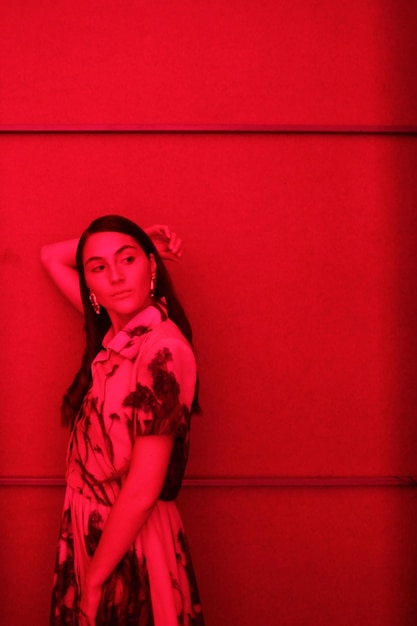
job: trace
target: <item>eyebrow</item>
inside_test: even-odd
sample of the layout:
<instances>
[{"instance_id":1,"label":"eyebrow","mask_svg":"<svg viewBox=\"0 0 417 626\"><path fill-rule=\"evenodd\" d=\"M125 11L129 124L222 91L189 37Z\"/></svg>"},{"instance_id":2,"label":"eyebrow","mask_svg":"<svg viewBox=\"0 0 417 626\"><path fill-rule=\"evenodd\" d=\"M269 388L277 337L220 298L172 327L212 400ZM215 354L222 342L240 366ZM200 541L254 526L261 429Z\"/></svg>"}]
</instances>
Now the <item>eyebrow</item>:
<instances>
[{"instance_id":1,"label":"eyebrow","mask_svg":"<svg viewBox=\"0 0 417 626\"><path fill-rule=\"evenodd\" d=\"M138 250L136 249L138 248L133 245L127 244L118 249L115 253L115 256L119 255L127 249L131 249ZM104 257L96 256L92 256L94 257L90 257L86 260L84 265L86 266L88 263L96 261L101 261L105 260Z\"/></svg>"}]
</instances>

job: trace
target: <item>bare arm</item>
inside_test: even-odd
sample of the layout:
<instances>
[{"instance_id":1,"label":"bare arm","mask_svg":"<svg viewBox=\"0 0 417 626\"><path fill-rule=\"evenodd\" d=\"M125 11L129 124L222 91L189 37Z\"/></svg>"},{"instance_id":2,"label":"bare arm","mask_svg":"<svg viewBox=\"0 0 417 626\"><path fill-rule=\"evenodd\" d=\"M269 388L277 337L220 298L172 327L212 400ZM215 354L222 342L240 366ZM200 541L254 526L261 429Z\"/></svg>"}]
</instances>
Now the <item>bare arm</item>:
<instances>
[{"instance_id":1,"label":"bare arm","mask_svg":"<svg viewBox=\"0 0 417 626\"><path fill-rule=\"evenodd\" d=\"M150 515L162 489L173 445L174 436L164 435L153 435L137 438L134 446L129 473L117 499L113 506L105 525L98 547L92 560L87 574L86 587L83 591L81 609L88 618L85 624L93 623L100 601L102 585L132 545L138 533Z\"/></svg>"},{"instance_id":2,"label":"bare arm","mask_svg":"<svg viewBox=\"0 0 417 626\"><path fill-rule=\"evenodd\" d=\"M82 312L82 305L79 287L79 279L75 261L78 239L72 239L70 240L44 245L41 250L41 260L46 270L58 288L74 307ZM144 229L153 241L159 253L164 260L176 260L182 257L183 249L183 241L165 225L154 225Z\"/></svg>"},{"instance_id":3,"label":"bare arm","mask_svg":"<svg viewBox=\"0 0 417 626\"><path fill-rule=\"evenodd\" d=\"M67 299L80 311L82 311L82 306L79 285L79 279L75 261L78 239L69 240L45 245L41 248L41 260L45 268L55 284Z\"/></svg>"}]
</instances>

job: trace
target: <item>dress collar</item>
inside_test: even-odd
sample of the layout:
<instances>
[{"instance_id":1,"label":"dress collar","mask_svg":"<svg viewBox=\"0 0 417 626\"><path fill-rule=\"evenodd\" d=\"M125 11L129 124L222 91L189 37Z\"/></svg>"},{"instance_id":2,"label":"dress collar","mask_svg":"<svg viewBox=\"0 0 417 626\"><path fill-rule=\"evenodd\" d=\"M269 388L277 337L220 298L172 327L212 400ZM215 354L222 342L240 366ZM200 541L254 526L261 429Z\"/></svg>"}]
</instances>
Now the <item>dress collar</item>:
<instances>
[{"instance_id":1,"label":"dress collar","mask_svg":"<svg viewBox=\"0 0 417 626\"><path fill-rule=\"evenodd\" d=\"M128 322L124 328L115 334L111 327L103 339L102 344L103 349L98 353L94 361L102 361L108 358L109 351L116 352L128 358L134 358L137 354L137 342L138 338L152 330L158 324L167 319L167 314L166 301L163 299L153 303L142 310L133 318Z\"/></svg>"}]
</instances>

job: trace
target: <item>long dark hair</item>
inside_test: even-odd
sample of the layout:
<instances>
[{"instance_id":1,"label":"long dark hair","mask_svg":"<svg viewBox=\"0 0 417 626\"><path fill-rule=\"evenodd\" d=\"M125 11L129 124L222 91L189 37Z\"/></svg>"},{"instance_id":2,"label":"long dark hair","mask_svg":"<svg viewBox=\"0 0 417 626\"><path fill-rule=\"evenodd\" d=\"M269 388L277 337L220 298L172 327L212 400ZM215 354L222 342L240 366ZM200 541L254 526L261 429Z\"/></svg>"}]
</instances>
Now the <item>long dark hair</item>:
<instances>
[{"instance_id":1,"label":"long dark hair","mask_svg":"<svg viewBox=\"0 0 417 626\"><path fill-rule=\"evenodd\" d=\"M72 426L79 411L86 393L91 383L91 364L101 347L102 341L111 324L110 318L106 310L102 307L99 315L94 312L89 299L89 290L86 284L83 261L83 251L88 238L93 234L101 232L119 232L130 236L135 239L148 258L153 254L156 262L156 272L155 299L164 297L167 304L169 318L177 325L186 339L192 346L192 332L190 324L183 308L175 293L169 274L155 246L149 236L133 221L118 215L107 215L94 220L81 236L78 245L76 255L76 263L79 276L81 298L85 317L86 346L82 359L80 368L64 397L61 410L62 424ZM193 412L199 412L198 395L198 380L192 407Z\"/></svg>"}]
</instances>

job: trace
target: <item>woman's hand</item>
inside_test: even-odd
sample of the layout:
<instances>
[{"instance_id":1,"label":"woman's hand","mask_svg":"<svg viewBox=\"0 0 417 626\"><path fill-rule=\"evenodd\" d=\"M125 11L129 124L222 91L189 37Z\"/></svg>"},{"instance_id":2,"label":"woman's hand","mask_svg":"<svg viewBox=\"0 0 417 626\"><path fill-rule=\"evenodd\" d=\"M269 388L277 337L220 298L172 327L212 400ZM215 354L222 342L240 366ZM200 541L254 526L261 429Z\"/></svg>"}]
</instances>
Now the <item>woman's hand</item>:
<instances>
[{"instance_id":1,"label":"woman's hand","mask_svg":"<svg viewBox=\"0 0 417 626\"><path fill-rule=\"evenodd\" d=\"M160 256L165 260L177 260L182 257L184 245L183 246L183 241L176 233L172 232L167 225L161 225L157 224L146 228L145 231L152 240Z\"/></svg>"},{"instance_id":2,"label":"woman's hand","mask_svg":"<svg viewBox=\"0 0 417 626\"><path fill-rule=\"evenodd\" d=\"M83 590L80 608L80 617L79 626L95 626L97 613L101 598L102 591L102 587L95 587L87 584Z\"/></svg>"}]
</instances>

